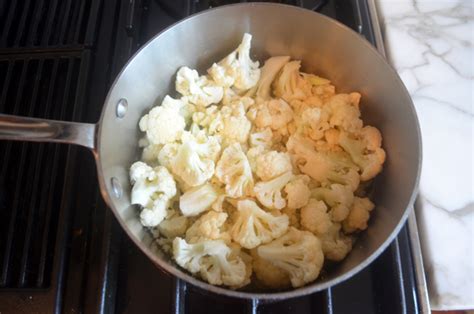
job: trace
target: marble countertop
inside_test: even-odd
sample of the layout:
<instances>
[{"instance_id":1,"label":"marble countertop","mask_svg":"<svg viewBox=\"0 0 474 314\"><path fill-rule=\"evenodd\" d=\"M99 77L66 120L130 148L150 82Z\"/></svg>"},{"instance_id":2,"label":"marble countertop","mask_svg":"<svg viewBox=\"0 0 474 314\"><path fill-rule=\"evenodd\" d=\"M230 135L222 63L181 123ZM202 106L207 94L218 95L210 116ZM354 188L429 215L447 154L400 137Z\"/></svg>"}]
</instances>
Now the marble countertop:
<instances>
[{"instance_id":1,"label":"marble countertop","mask_svg":"<svg viewBox=\"0 0 474 314\"><path fill-rule=\"evenodd\" d=\"M473 179L474 87L474 1L378 0L377 5L388 57L398 72L412 96L420 120L423 142L423 165L420 186L420 194L415 208L417 217L431 307L436 310L461 309L474 309L474 194Z\"/></svg>"}]
</instances>

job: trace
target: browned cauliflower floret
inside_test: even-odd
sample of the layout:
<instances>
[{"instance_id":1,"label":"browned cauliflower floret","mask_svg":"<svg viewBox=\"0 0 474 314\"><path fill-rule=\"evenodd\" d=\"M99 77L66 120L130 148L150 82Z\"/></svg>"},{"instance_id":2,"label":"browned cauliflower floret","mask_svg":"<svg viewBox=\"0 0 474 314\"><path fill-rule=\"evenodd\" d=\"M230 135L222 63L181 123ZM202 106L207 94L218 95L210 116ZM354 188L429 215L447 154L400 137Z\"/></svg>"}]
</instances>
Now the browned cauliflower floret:
<instances>
[{"instance_id":1,"label":"browned cauliflower floret","mask_svg":"<svg viewBox=\"0 0 474 314\"><path fill-rule=\"evenodd\" d=\"M328 231L321 237L323 251L326 258L333 261L339 261L343 260L346 256L352 249L352 239L341 232L341 223L335 223L330 226Z\"/></svg>"},{"instance_id":2,"label":"browned cauliflower floret","mask_svg":"<svg viewBox=\"0 0 474 314\"><path fill-rule=\"evenodd\" d=\"M329 230L332 225L332 222L328 213L328 209L323 201L319 201L315 199L310 199L308 204L301 209L301 220L300 222L301 226L315 234L319 236L325 234Z\"/></svg>"},{"instance_id":3,"label":"browned cauliflower floret","mask_svg":"<svg viewBox=\"0 0 474 314\"><path fill-rule=\"evenodd\" d=\"M343 222L343 228L345 232L350 233L354 232L358 230L365 230L367 227L367 223L370 217L370 213L373 209L374 205L368 198L364 198L354 197L354 201L350 209L350 212L348 216Z\"/></svg>"}]
</instances>

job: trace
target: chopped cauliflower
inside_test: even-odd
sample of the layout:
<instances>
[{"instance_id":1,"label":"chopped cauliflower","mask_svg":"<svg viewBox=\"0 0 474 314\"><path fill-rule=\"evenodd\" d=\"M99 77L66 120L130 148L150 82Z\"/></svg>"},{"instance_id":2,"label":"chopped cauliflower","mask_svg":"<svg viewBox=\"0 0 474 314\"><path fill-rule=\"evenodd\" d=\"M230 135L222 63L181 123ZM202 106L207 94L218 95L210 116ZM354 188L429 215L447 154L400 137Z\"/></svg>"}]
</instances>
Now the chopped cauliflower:
<instances>
[{"instance_id":1,"label":"chopped cauliflower","mask_svg":"<svg viewBox=\"0 0 474 314\"><path fill-rule=\"evenodd\" d=\"M168 219L163 220L158 226L159 233L170 239L174 238L178 236L181 236L186 233L186 231L188 227L188 217L176 215L172 217Z\"/></svg>"},{"instance_id":2,"label":"chopped cauliflower","mask_svg":"<svg viewBox=\"0 0 474 314\"><path fill-rule=\"evenodd\" d=\"M318 236L320 236L328 232L332 224L332 222L326 205L323 201L319 201L315 199L310 199L307 205L302 208L300 214L301 219L300 223L303 228L313 233Z\"/></svg>"},{"instance_id":3,"label":"chopped cauliflower","mask_svg":"<svg viewBox=\"0 0 474 314\"><path fill-rule=\"evenodd\" d=\"M288 171L292 171L292 166L290 158L288 154L281 152L274 151L270 151L257 157L256 164L256 173L259 178L264 181L270 180Z\"/></svg>"},{"instance_id":4,"label":"chopped cauliflower","mask_svg":"<svg viewBox=\"0 0 474 314\"><path fill-rule=\"evenodd\" d=\"M293 287L300 287L316 279L322 269L324 258L320 240L310 232L299 230L291 227L289 231L283 236L267 244L262 245L257 248L257 252L259 257L287 272L290 278L291 283Z\"/></svg>"},{"instance_id":5,"label":"chopped cauliflower","mask_svg":"<svg viewBox=\"0 0 474 314\"><path fill-rule=\"evenodd\" d=\"M152 227L156 226L165 218L169 200L176 195L177 191L175 181L172 176L166 168L161 166L153 168L142 162L135 162L130 169L130 179L133 186L131 194L131 204L140 204L143 208L141 215L142 223L147 226Z\"/></svg>"},{"instance_id":6,"label":"chopped cauliflower","mask_svg":"<svg viewBox=\"0 0 474 314\"><path fill-rule=\"evenodd\" d=\"M311 191L312 197L318 200L322 200L331 207L331 212L332 220L338 222L342 221L347 217L349 213L349 209L353 203L354 197L353 193L350 188L350 187L338 184L333 184L328 188L322 187L316 188Z\"/></svg>"},{"instance_id":7,"label":"chopped cauliflower","mask_svg":"<svg viewBox=\"0 0 474 314\"><path fill-rule=\"evenodd\" d=\"M262 146L266 149L270 149L271 148L273 144L272 140L273 134L270 128L264 128L264 129L257 131L254 132L250 134L249 142L252 147Z\"/></svg>"},{"instance_id":8,"label":"chopped cauliflower","mask_svg":"<svg viewBox=\"0 0 474 314\"><path fill-rule=\"evenodd\" d=\"M266 287L276 289L286 288L291 286L290 278L287 272L282 269L263 259L257 254L256 250L252 250L253 264L252 264L254 272L259 282Z\"/></svg>"},{"instance_id":9,"label":"chopped cauliflower","mask_svg":"<svg viewBox=\"0 0 474 314\"><path fill-rule=\"evenodd\" d=\"M329 229L325 234L321 236L322 247L324 254L325 258L332 261L339 261L343 260L352 249L352 239L341 232L341 223L333 223Z\"/></svg>"},{"instance_id":10,"label":"chopped cauliflower","mask_svg":"<svg viewBox=\"0 0 474 314\"><path fill-rule=\"evenodd\" d=\"M197 220L191 226L186 232L186 241L190 243L194 243L200 240L205 239L215 240L227 238L223 234L222 228L228 216L227 213L210 211L203 215Z\"/></svg>"},{"instance_id":11,"label":"chopped cauliflower","mask_svg":"<svg viewBox=\"0 0 474 314\"><path fill-rule=\"evenodd\" d=\"M211 208L211 207L217 199L218 195L216 191L211 184L203 184L202 186L198 186L187 190L184 194L180 196L179 201L179 207L181 211L184 216L195 216Z\"/></svg>"},{"instance_id":12,"label":"chopped cauliflower","mask_svg":"<svg viewBox=\"0 0 474 314\"><path fill-rule=\"evenodd\" d=\"M287 207L296 209L305 206L308 202L311 195L311 192L308 186L310 181L309 177L305 175L298 175L293 178L285 187L284 191L286 192L287 196Z\"/></svg>"},{"instance_id":13,"label":"chopped cauliflower","mask_svg":"<svg viewBox=\"0 0 474 314\"><path fill-rule=\"evenodd\" d=\"M263 182L259 182L255 185L254 190L257 199L266 207L270 209L283 209L286 205L286 200L282 197L281 191L289 181L293 178L293 174L289 171L269 181Z\"/></svg>"},{"instance_id":14,"label":"chopped cauliflower","mask_svg":"<svg viewBox=\"0 0 474 314\"><path fill-rule=\"evenodd\" d=\"M368 227L367 223L370 217L370 212L374 209L375 205L367 198L354 197L354 200L350 210L349 214L342 224L344 232L349 233L354 232L358 230L364 230Z\"/></svg>"},{"instance_id":15,"label":"chopped cauliflower","mask_svg":"<svg viewBox=\"0 0 474 314\"><path fill-rule=\"evenodd\" d=\"M244 248L251 249L256 247L263 243L267 243L274 239L279 237L285 233L289 224L289 218L285 215L275 216L262 210L254 201L248 200L242 200L237 202L237 216L230 232L233 240L238 243Z\"/></svg>"},{"instance_id":16,"label":"chopped cauliflower","mask_svg":"<svg viewBox=\"0 0 474 314\"><path fill-rule=\"evenodd\" d=\"M293 112L290 106L282 99L271 99L267 101L253 107L249 111L255 110L255 117L254 121L256 126L259 128L265 128L269 127L273 130L279 130L286 127L289 122L293 120Z\"/></svg>"},{"instance_id":17,"label":"chopped cauliflower","mask_svg":"<svg viewBox=\"0 0 474 314\"><path fill-rule=\"evenodd\" d=\"M367 227L374 205L367 196L367 190L376 175L381 172L385 158L380 131L363 123L360 109L361 93L336 93L336 88L328 79L301 71L301 61L291 60L289 56L277 56L268 58L262 67L250 58L252 36L244 33L241 44L220 61L213 64L204 74L185 66L178 69L175 80L176 98L166 95L159 106L154 107L139 120L139 127L144 133L137 144L142 151L141 160L130 167L131 203L139 205L140 223L150 232L155 244L166 254L171 255L178 265L208 283L238 289L256 279L257 287L276 289L302 286L318 278L325 260L341 261L350 253L355 236Z\"/></svg>"},{"instance_id":18,"label":"chopped cauliflower","mask_svg":"<svg viewBox=\"0 0 474 314\"><path fill-rule=\"evenodd\" d=\"M147 138L150 143L156 145L174 142L179 139L186 125L184 117L179 114L179 109L170 107L156 106L150 110L148 114L144 115L140 120L139 125L140 130L146 133Z\"/></svg>"},{"instance_id":19,"label":"chopped cauliflower","mask_svg":"<svg viewBox=\"0 0 474 314\"><path fill-rule=\"evenodd\" d=\"M294 99L305 99L311 96L311 84L308 83L299 72L301 65L301 61L292 61L285 64L279 75L273 83L274 90L274 94L278 97L282 98L288 102L292 101Z\"/></svg>"},{"instance_id":20,"label":"chopped cauliflower","mask_svg":"<svg viewBox=\"0 0 474 314\"><path fill-rule=\"evenodd\" d=\"M220 149L220 145L216 138L210 136L206 143L198 143L195 139L189 138L184 141L183 139L183 144L179 147L175 157L171 160L171 166L172 172L181 178L184 182L190 186L197 186L204 183L213 176L215 168L215 164L214 160L219 153Z\"/></svg>"},{"instance_id":21,"label":"chopped cauliflower","mask_svg":"<svg viewBox=\"0 0 474 314\"><path fill-rule=\"evenodd\" d=\"M382 170L382 166L385 160L385 152L381 147L382 138L380 133L375 127L367 126L360 131L360 139L353 139L350 135L345 132L342 132L339 142L343 149L349 153L352 159L361 169L361 180L366 181L372 179Z\"/></svg>"},{"instance_id":22,"label":"chopped cauliflower","mask_svg":"<svg viewBox=\"0 0 474 314\"><path fill-rule=\"evenodd\" d=\"M237 142L235 144L228 146L223 152L220 160L218 161L215 175L225 186L226 194L231 197L240 197L252 194L254 183L251 168L246 156L241 147Z\"/></svg>"},{"instance_id":23,"label":"chopped cauliflower","mask_svg":"<svg viewBox=\"0 0 474 314\"><path fill-rule=\"evenodd\" d=\"M222 240L204 240L194 244L190 244L178 237L173 240L173 256L178 265L186 269L192 273L200 273L201 277L212 284L217 285L239 286L248 279L246 265L240 257L233 254L230 248Z\"/></svg>"},{"instance_id":24,"label":"chopped cauliflower","mask_svg":"<svg viewBox=\"0 0 474 314\"><path fill-rule=\"evenodd\" d=\"M217 64L213 64L212 66L208 71L211 77L219 84L224 87L234 87L239 90L244 91L249 89L255 86L259 80L260 76L259 61L255 62L251 60L250 55L251 42L252 36L245 32L241 43L236 50L231 53Z\"/></svg>"},{"instance_id":25,"label":"chopped cauliflower","mask_svg":"<svg viewBox=\"0 0 474 314\"><path fill-rule=\"evenodd\" d=\"M187 67L181 67L177 73L175 86L177 91L182 95L187 97L188 101L197 106L206 107L212 104L217 104L222 100L223 94L223 88L211 80L204 76L199 76L198 72Z\"/></svg>"}]
</instances>

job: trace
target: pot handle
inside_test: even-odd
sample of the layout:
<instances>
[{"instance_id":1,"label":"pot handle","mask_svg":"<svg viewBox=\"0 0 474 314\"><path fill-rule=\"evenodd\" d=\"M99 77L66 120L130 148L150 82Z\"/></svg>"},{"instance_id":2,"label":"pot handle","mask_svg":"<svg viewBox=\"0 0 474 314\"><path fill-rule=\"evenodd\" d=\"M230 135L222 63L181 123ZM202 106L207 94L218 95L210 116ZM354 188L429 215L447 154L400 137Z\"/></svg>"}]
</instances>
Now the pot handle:
<instances>
[{"instance_id":1,"label":"pot handle","mask_svg":"<svg viewBox=\"0 0 474 314\"><path fill-rule=\"evenodd\" d=\"M96 145L96 137L95 135L97 126L96 124L68 122L34 118L10 115L0 114L0 140L30 141L31 142L46 142L63 143L79 145L95 151Z\"/></svg>"}]
</instances>

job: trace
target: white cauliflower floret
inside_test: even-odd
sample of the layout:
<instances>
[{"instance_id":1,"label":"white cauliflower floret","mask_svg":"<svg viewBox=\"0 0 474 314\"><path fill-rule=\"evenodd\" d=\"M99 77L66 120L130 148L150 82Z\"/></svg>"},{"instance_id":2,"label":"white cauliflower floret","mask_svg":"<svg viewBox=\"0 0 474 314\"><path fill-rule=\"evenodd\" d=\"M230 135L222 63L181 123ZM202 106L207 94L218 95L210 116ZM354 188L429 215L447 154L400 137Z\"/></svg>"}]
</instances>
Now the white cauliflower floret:
<instances>
[{"instance_id":1,"label":"white cauliflower floret","mask_svg":"<svg viewBox=\"0 0 474 314\"><path fill-rule=\"evenodd\" d=\"M236 50L231 53L217 64L213 64L211 68L208 71L211 77L219 84L224 87L229 87L233 86L239 90L243 91L251 88L256 85L260 77L259 61L254 62L251 60L250 55L251 42L252 36L245 32L241 43Z\"/></svg>"},{"instance_id":2,"label":"white cauliflower floret","mask_svg":"<svg viewBox=\"0 0 474 314\"><path fill-rule=\"evenodd\" d=\"M274 151L270 151L257 157L256 164L256 173L258 177L264 181L270 180L288 171L292 171L292 166L290 158L288 154L281 152Z\"/></svg>"},{"instance_id":3,"label":"white cauliflower floret","mask_svg":"<svg viewBox=\"0 0 474 314\"><path fill-rule=\"evenodd\" d=\"M292 61L285 64L279 75L273 83L274 93L276 96L282 98L288 102L289 102L295 99L303 100L311 96L311 85L304 79L299 71L301 65L301 61Z\"/></svg>"},{"instance_id":4,"label":"white cauliflower floret","mask_svg":"<svg viewBox=\"0 0 474 314\"><path fill-rule=\"evenodd\" d=\"M160 166L153 168L142 162L135 162L130 169L130 179L133 186L131 194L131 204L138 204L146 208L151 206L155 197L160 194L163 194L168 200L177 194L176 184L172 176L165 167Z\"/></svg>"},{"instance_id":5,"label":"white cauliflower floret","mask_svg":"<svg viewBox=\"0 0 474 314\"><path fill-rule=\"evenodd\" d=\"M343 229L345 233L350 233L354 232L358 230L364 230L368 227L367 223L370 217L370 212L374 209L375 205L367 198L354 197L354 200L350 210L349 214L346 219L342 223Z\"/></svg>"},{"instance_id":6,"label":"white cauliflower floret","mask_svg":"<svg viewBox=\"0 0 474 314\"><path fill-rule=\"evenodd\" d=\"M219 86L213 81L204 76L199 76L198 72L187 67L181 67L177 73L175 85L177 91L182 95L187 97L188 101L197 106L206 107L212 104L216 104L220 102L223 96L223 88Z\"/></svg>"},{"instance_id":7,"label":"white cauliflower floret","mask_svg":"<svg viewBox=\"0 0 474 314\"><path fill-rule=\"evenodd\" d=\"M350 187L338 184L332 184L329 188L319 187L321 188L316 188L311 191L312 197L318 200L322 200L331 207L331 216L333 221L339 222L343 220L348 216L350 208L354 200L354 196L352 191L351 191Z\"/></svg>"},{"instance_id":8,"label":"white cauliflower floret","mask_svg":"<svg viewBox=\"0 0 474 314\"><path fill-rule=\"evenodd\" d=\"M180 177L184 182L190 186L197 186L204 183L213 176L215 167L214 161L220 151L220 146L217 139L210 136L205 143L200 143L190 135L189 137L183 138L183 144L180 146L176 155L171 162L171 168L174 174Z\"/></svg>"},{"instance_id":9,"label":"white cauliflower floret","mask_svg":"<svg viewBox=\"0 0 474 314\"><path fill-rule=\"evenodd\" d=\"M270 263L282 269L288 273L291 283L293 287L300 287L314 280L318 277L324 261L324 257L320 240L309 232L299 230L291 227L290 230L283 236L275 240L268 244L262 245L258 247L257 252L260 257Z\"/></svg>"},{"instance_id":10,"label":"white cauliflower floret","mask_svg":"<svg viewBox=\"0 0 474 314\"><path fill-rule=\"evenodd\" d=\"M282 99L271 99L253 107L249 111L249 115L252 115L251 111L255 111L255 117L254 121L256 126L259 128L265 128L269 127L273 130L279 130L286 127L289 122L293 120L293 112L290 106Z\"/></svg>"},{"instance_id":11,"label":"white cauliflower floret","mask_svg":"<svg viewBox=\"0 0 474 314\"><path fill-rule=\"evenodd\" d=\"M168 143L163 146L159 152L157 156L159 164L162 166L166 167L167 169L171 170L171 162L175 157L177 155L178 151L180 145L177 143Z\"/></svg>"},{"instance_id":12,"label":"white cauliflower floret","mask_svg":"<svg viewBox=\"0 0 474 314\"><path fill-rule=\"evenodd\" d=\"M251 249L256 247L263 243L267 243L285 233L289 224L289 218L285 215L275 216L262 210L254 201L248 200L242 200L237 202L237 216L230 232L233 240L240 244L243 248Z\"/></svg>"},{"instance_id":13,"label":"white cauliflower floret","mask_svg":"<svg viewBox=\"0 0 474 314\"><path fill-rule=\"evenodd\" d=\"M223 126L222 130L218 134L220 135L229 143L237 142L242 143L246 143L248 138L251 127L251 122L247 118L245 114L245 110L243 104L240 104L232 108L225 106L220 110L223 114Z\"/></svg>"},{"instance_id":14,"label":"white cauliflower floret","mask_svg":"<svg viewBox=\"0 0 474 314\"><path fill-rule=\"evenodd\" d=\"M301 217L301 226L315 234L315 235L320 236L328 232L328 231L332 225L332 222L329 213L327 212L328 208L323 201L319 201L315 199L310 199L307 205L302 208L300 213Z\"/></svg>"},{"instance_id":15,"label":"white cauliflower floret","mask_svg":"<svg viewBox=\"0 0 474 314\"><path fill-rule=\"evenodd\" d=\"M140 218L141 224L145 227L154 227L160 224L164 220L168 213L169 202L169 198L163 194L159 194L158 196L154 197L150 204L148 204L146 208L145 206L140 213Z\"/></svg>"},{"instance_id":16,"label":"white cauliflower floret","mask_svg":"<svg viewBox=\"0 0 474 314\"><path fill-rule=\"evenodd\" d=\"M324 254L325 258L332 261L339 261L343 260L352 249L352 239L344 234L340 231L341 227L341 223L334 223L325 234L321 236L322 247Z\"/></svg>"},{"instance_id":17,"label":"white cauliflower floret","mask_svg":"<svg viewBox=\"0 0 474 314\"><path fill-rule=\"evenodd\" d=\"M266 100L270 99L272 97L271 90L271 86L275 78L281 69L289 62L290 58L289 56L275 56L277 57L272 57L266 60L264 65L261 69L260 79L258 83L248 94L253 95L255 94L256 97Z\"/></svg>"},{"instance_id":18,"label":"white cauliflower floret","mask_svg":"<svg viewBox=\"0 0 474 314\"><path fill-rule=\"evenodd\" d=\"M140 131L146 132L146 136L150 143L156 145L169 143L178 140L186 125L184 117L179 114L179 109L170 107L156 106L150 110L150 112L142 117L139 122Z\"/></svg>"},{"instance_id":19,"label":"white cauliflower floret","mask_svg":"<svg viewBox=\"0 0 474 314\"><path fill-rule=\"evenodd\" d=\"M247 152L247 158L252 171L254 173L256 172L257 162L257 158L261 155L266 151L266 148L263 146L257 146L250 148Z\"/></svg>"},{"instance_id":20,"label":"white cauliflower floret","mask_svg":"<svg viewBox=\"0 0 474 314\"><path fill-rule=\"evenodd\" d=\"M187 217L183 216L175 215L174 216L168 219L168 218L164 220L158 225L158 229L160 233L169 239L175 238L175 237L183 235L185 233L188 226L188 221Z\"/></svg>"},{"instance_id":21,"label":"white cauliflower floret","mask_svg":"<svg viewBox=\"0 0 474 314\"><path fill-rule=\"evenodd\" d=\"M227 195L235 198L244 196L252 193L254 183L253 180L251 168L246 156L243 151L239 143L228 146L223 152L221 158L217 164L215 176L223 183L225 184L225 190Z\"/></svg>"},{"instance_id":22,"label":"white cauliflower floret","mask_svg":"<svg viewBox=\"0 0 474 314\"><path fill-rule=\"evenodd\" d=\"M361 169L361 180L366 181L371 179L381 172L384 161L386 156L385 152L381 147L382 138L380 132L376 128L369 126L365 126L358 135L359 139L355 139L345 132L342 132L339 139L339 143L345 151L349 153L352 159Z\"/></svg>"},{"instance_id":23,"label":"white cauliflower floret","mask_svg":"<svg viewBox=\"0 0 474 314\"><path fill-rule=\"evenodd\" d=\"M212 186L211 184L204 184L204 185L192 188L188 190L182 195L180 196L179 203L179 207L181 211L184 216L195 216L211 208L213 204L217 199L218 195L216 190Z\"/></svg>"},{"instance_id":24,"label":"white cauliflower floret","mask_svg":"<svg viewBox=\"0 0 474 314\"><path fill-rule=\"evenodd\" d=\"M293 178L293 174L289 171L269 181L263 182L259 182L255 185L254 190L256 196L260 203L266 207L270 209L283 209L286 205L286 200L281 196L281 191L288 182Z\"/></svg>"},{"instance_id":25,"label":"white cauliflower floret","mask_svg":"<svg viewBox=\"0 0 474 314\"><path fill-rule=\"evenodd\" d=\"M148 164L154 166L156 166L159 160L158 159L159 153L164 145L158 145L150 144L145 147L144 148L142 154L142 161L143 161Z\"/></svg>"},{"instance_id":26,"label":"white cauliflower floret","mask_svg":"<svg viewBox=\"0 0 474 314\"><path fill-rule=\"evenodd\" d=\"M347 153L343 152L322 151L316 151L310 140L293 135L289 139L286 145L288 150L294 157L300 171L308 175L317 182L322 183L331 183L331 182L343 184L349 186L354 192L359 184L359 176L357 172L357 167L351 160Z\"/></svg>"},{"instance_id":27,"label":"white cauliflower floret","mask_svg":"<svg viewBox=\"0 0 474 314\"><path fill-rule=\"evenodd\" d=\"M192 116L196 109L194 105L188 102L188 98L187 97L183 97L180 99L175 99L171 97L168 95L166 95L162 102L161 106L167 108L177 109L180 115L185 119L186 125L188 125L191 121Z\"/></svg>"},{"instance_id":28,"label":"white cauliflower floret","mask_svg":"<svg viewBox=\"0 0 474 314\"><path fill-rule=\"evenodd\" d=\"M194 243L203 239L207 239L214 240L221 239L229 243L229 235L223 233L222 228L228 216L227 213L210 211L200 217L186 232L186 241L189 243Z\"/></svg>"},{"instance_id":29,"label":"white cauliflower floret","mask_svg":"<svg viewBox=\"0 0 474 314\"><path fill-rule=\"evenodd\" d=\"M310 181L309 177L305 175L298 175L293 178L285 187L284 191L286 192L287 196L287 207L295 209L300 208L304 206L308 203L311 193L311 192L308 186Z\"/></svg>"},{"instance_id":30,"label":"white cauliflower floret","mask_svg":"<svg viewBox=\"0 0 474 314\"><path fill-rule=\"evenodd\" d=\"M251 133L250 136L249 140L250 146L254 147L258 146L262 146L267 149L271 148L273 144L272 140L273 134L270 128L264 128L264 129Z\"/></svg>"},{"instance_id":31,"label":"white cauliflower floret","mask_svg":"<svg viewBox=\"0 0 474 314\"><path fill-rule=\"evenodd\" d=\"M218 285L239 286L248 280L246 265L238 255L233 254L230 248L222 240L205 240L194 244L190 244L178 237L173 240L173 256L178 265L186 269L194 274L199 273L203 279L214 285Z\"/></svg>"},{"instance_id":32,"label":"white cauliflower floret","mask_svg":"<svg viewBox=\"0 0 474 314\"><path fill-rule=\"evenodd\" d=\"M252 255L253 259L252 262L253 270L256 276L260 283L269 288L277 289L280 288L288 288L291 284L290 279L288 273L281 268L277 267L263 259L258 255L256 250L252 250Z\"/></svg>"}]
</instances>

